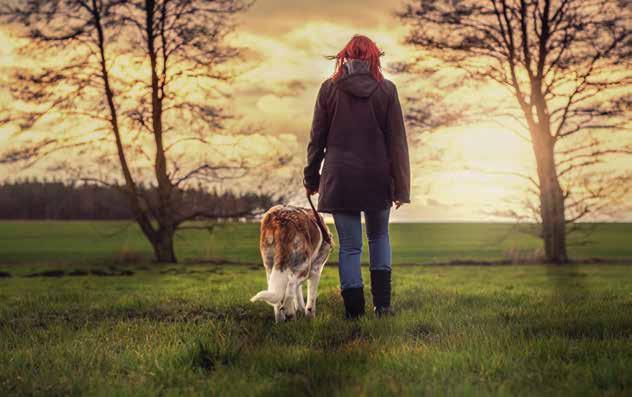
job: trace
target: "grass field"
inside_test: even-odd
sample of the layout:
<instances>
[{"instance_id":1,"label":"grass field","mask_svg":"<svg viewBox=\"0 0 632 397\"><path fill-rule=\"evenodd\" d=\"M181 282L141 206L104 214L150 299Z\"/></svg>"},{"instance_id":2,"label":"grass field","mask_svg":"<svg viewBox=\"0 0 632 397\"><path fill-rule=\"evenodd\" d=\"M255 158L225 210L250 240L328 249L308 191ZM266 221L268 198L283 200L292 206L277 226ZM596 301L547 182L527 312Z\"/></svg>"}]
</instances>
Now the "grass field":
<instances>
[{"instance_id":1,"label":"grass field","mask_svg":"<svg viewBox=\"0 0 632 397\"><path fill-rule=\"evenodd\" d=\"M0 280L0 395L242 395L439 395L630 395L632 391L632 274L626 266L587 266L550 269L542 266L469 267L396 267L394 288L397 316L381 321L370 315L357 323L343 320L335 267L325 269L317 310L317 319L274 325L271 310L266 304L249 304L248 297L265 286L263 271L249 266L157 266L147 270L127 267L134 275L115 277L82 276L58 278L18 277ZM18 267L16 276L24 275Z\"/></svg>"},{"instance_id":2,"label":"grass field","mask_svg":"<svg viewBox=\"0 0 632 397\"><path fill-rule=\"evenodd\" d=\"M510 250L535 250L538 242L519 234L507 234L508 225L454 224L393 224L395 318L377 319L371 314L356 322L344 321L336 267L328 265L322 277L316 319L275 325L271 308L263 303L251 304L247 299L265 286L265 274L259 265L219 265L194 263L205 258L222 257L244 262L256 262L257 225L231 225L212 234L189 230L178 238L177 250L185 265L157 265L149 262L150 250L135 229L119 223L58 223L0 222L0 271L11 277L0 277L0 395L208 395L227 396L276 395L378 396L401 395L632 395L632 267L616 264L619 259L632 257L631 225L599 225L591 244L571 248L572 255L581 258L598 257L611 258L612 264L564 266L408 266L403 264L449 261L454 258L488 260L504 258Z\"/></svg>"},{"instance_id":3,"label":"grass field","mask_svg":"<svg viewBox=\"0 0 632 397\"><path fill-rule=\"evenodd\" d=\"M115 262L146 262L151 260L151 248L135 224L126 222L10 222L0 222L0 263L86 263L109 264ZM428 263L445 262L456 259L485 260L500 260L517 252L528 256L539 249L541 244L537 237L514 231L512 224L419 224L392 224L390 228L394 263ZM217 226L212 234L204 230L186 230L179 233L176 239L176 253L181 261L196 263L209 258L223 258L242 262L259 263L258 242L258 224L229 224ZM592 258L597 257L614 259L632 258L632 224L601 224L583 226L594 229L587 244L576 245L571 237L569 250L572 258ZM337 250L332 256L332 260L337 261ZM330 224L333 233L336 229ZM365 251L364 260L368 260Z\"/></svg>"}]
</instances>

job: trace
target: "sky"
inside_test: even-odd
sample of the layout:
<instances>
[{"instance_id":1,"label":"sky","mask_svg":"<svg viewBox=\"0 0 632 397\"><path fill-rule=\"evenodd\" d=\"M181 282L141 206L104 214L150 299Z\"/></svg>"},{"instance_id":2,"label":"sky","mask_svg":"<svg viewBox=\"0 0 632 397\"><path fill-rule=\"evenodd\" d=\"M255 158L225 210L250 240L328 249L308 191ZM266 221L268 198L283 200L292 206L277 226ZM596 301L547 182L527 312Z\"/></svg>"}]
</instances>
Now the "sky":
<instances>
[{"instance_id":1,"label":"sky","mask_svg":"<svg viewBox=\"0 0 632 397\"><path fill-rule=\"evenodd\" d=\"M257 2L241 19L239 42L264 54L263 62L240 79L244 84L243 91L235 90L239 109L257 109L245 112L246 119L252 118L269 126L269 133L290 134L296 137L299 156L304 156L316 93L320 84L333 72L333 62L323 57L338 52L354 34L364 34L372 38L385 53L382 62L385 69L392 63L405 61L411 56L411 49L402 43L407 31L393 14L400 5L400 1L298 1L265 0ZM412 203L392 213L394 221L467 221L500 220L491 214L523 193L525 185L523 180L513 177L487 174L486 170L504 169L523 172L531 169L533 164L530 145L492 123L443 129L410 148L413 184ZM409 81L387 72L385 76L397 83L401 98L406 97ZM444 153L440 164L428 164L427 158L438 152ZM287 86L289 81L292 88L285 92L270 87ZM506 93L491 92L492 96ZM416 138L409 135L409 142Z\"/></svg>"},{"instance_id":2,"label":"sky","mask_svg":"<svg viewBox=\"0 0 632 397\"><path fill-rule=\"evenodd\" d=\"M414 94L412 90L433 83L433 89L441 89L442 81L415 81L388 72L389 64L410 59L413 51L402 43L407 30L393 14L401 5L401 1L367 0L259 0L250 9L239 16L235 33L230 38L231 42L248 50L255 60L231 85L232 108L242 124L257 126L258 132L243 141L228 141L244 153L267 151L270 145L282 147L296 157L290 166L302 168L316 94L321 83L333 73L333 62L324 58L338 52L355 33L370 36L386 54L381 61L386 70L385 76L397 83L401 98ZM409 137L412 168L412 203L392 213L392 219L399 222L412 221L440 222L445 221L491 221L506 220L494 214L507 208L518 209L529 183L509 173L535 174L535 165L530 144L508 131L507 125L499 125L496 120L439 129L431 135L421 137L409 129ZM453 100L498 101L513 100L506 91L490 85L476 91L457 90L451 93ZM18 62L10 40L0 29L0 68ZM9 132L0 128L0 145L7 141ZM632 212L618 214L618 220L632 220ZM6 99L6 92L0 91L0 103ZM0 168L0 178L11 172ZM440 161L432 160L438 153ZM621 166L631 166L628 160Z\"/></svg>"}]
</instances>

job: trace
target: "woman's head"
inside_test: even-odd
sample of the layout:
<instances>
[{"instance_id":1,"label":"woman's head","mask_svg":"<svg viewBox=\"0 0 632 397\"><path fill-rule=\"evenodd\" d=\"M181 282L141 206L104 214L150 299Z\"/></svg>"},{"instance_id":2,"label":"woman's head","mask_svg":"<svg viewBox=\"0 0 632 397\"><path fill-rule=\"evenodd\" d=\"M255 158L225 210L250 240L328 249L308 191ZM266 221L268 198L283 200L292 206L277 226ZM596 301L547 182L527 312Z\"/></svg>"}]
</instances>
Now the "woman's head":
<instances>
[{"instance_id":1,"label":"woman's head","mask_svg":"<svg viewBox=\"0 0 632 397\"><path fill-rule=\"evenodd\" d=\"M335 70L332 77L334 81L341 77L344 72L344 64L347 60L356 59L364 60L368 63L370 72L377 81L383 80L383 76L381 72L380 57L384 54L372 40L365 36L361 35L354 35L352 38L340 52L334 56L328 57L331 59L336 59Z\"/></svg>"}]
</instances>

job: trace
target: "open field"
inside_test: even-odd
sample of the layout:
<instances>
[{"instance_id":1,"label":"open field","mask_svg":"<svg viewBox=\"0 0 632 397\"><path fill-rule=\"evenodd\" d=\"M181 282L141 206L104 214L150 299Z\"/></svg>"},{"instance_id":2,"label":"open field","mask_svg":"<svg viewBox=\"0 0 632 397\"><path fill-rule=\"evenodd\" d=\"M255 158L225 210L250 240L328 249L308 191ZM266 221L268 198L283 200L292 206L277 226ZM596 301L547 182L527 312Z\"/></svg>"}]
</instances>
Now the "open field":
<instances>
[{"instance_id":1,"label":"open field","mask_svg":"<svg viewBox=\"0 0 632 397\"><path fill-rule=\"evenodd\" d=\"M242 395L456 395L630 395L632 391L632 274L629 267L608 265L554 268L540 266L466 267L397 267L394 282L396 316L382 321L370 316L356 323L343 320L335 267L325 269L315 322L301 317L296 322L274 325L270 306L248 303L249 296L265 286L263 270L248 265L121 267L135 274L126 276L22 277L27 271L21 266L10 267L15 277L0 279L0 395Z\"/></svg>"},{"instance_id":2,"label":"open field","mask_svg":"<svg viewBox=\"0 0 632 397\"><path fill-rule=\"evenodd\" d=\"M151 261L151 249L135 224L130 222L16 222L2 221L0 225L0 263L86 263L109 264L113 262ZM529 256L541 246L540 241L533 236L513 231L513 224L430 224L418 223L414 224L392 224L390 228L395 263L428 263L445 262L456 259L487 260L499 260L519 252ZM212 234L204 230L184 230L176 236L176 253L181 260L196 263L209 258L222 258L242 262L259 263L258 242L258 224L230 224L216 227ZM572 258L592 258L597 257L614 259L632 258L632 224L583 225L595 229L587 245L573 245L572 239L569 249ZM337 250L331 257L337 262ZM366 251L363 256L367 261ZM335 228L329 225L334 233Z\"/></svg>"},{"instance_id":3,"label":"open field","mask_svg":"<svg viewBox=\"0 0 632 397\"><path fill-rule=\"evenodd\" d=\"M509 224L394 224L391 228L394 251L394 297L397 316L380 320L370 314L359 322L344 321L336 267L330 264L323 273L316 319L275 325L271 308L263 303L251 304L247 299L266 285L264 271L258 264L222 265L195 262L222 256L233 261L258 263L256 225L230 225L216 229L213 235L198 230L181 233L176 248L184 264L158 265L150 263L151 251L134 226L105 222L1 222L0 227L0 277L0 299L0 395L241 395L370 395L631 395L632 387L632 266L615 264L632 257L632 224L599 225L589 244L570 249L575 258L610 257L612 264L564 266L405 266L410 263L446 262L455 259L498 260L515 251L533 252L539 242L522 234L508 234Z\"/></svg>"}]
</instances>

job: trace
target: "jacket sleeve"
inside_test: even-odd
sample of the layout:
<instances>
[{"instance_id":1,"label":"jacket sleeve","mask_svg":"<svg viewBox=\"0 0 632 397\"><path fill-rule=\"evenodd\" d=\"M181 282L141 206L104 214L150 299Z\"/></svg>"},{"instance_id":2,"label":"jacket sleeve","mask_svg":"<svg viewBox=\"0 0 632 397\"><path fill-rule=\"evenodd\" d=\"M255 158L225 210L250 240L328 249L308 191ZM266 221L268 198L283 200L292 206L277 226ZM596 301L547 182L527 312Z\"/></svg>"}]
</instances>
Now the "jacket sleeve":
<instances>
[{"instance_id":1,"label":"jacket sleeve","mask_svg":"<svg viewBox=\"0 0 632 397\"><path fill-rule=\"evenodd\" d=\"M325 155L325 150L330 123L327 108L327 100L326 96L327 88L327 81L321 85L317 98L314 111L310 135L310 139L307 150L307 164L304 169L304 178L303 182L304 186L312 190L318 190L320 179L320 167Z\"/></svg>"},{"instance_id":2,"label":"jacket sleeve","mask_svg":"<svg viewBox=\"0 0 632 397\"><path fill-rule=\"evenodd\" d=\"M397 90L393 85L393 95L389 102L386 128L387 144L394 187L394 192L393 201L397 200L403 203L410 203L410 168L408 147L406 133L401 106L399 100Z\"/></svg>"}]
</instances>

